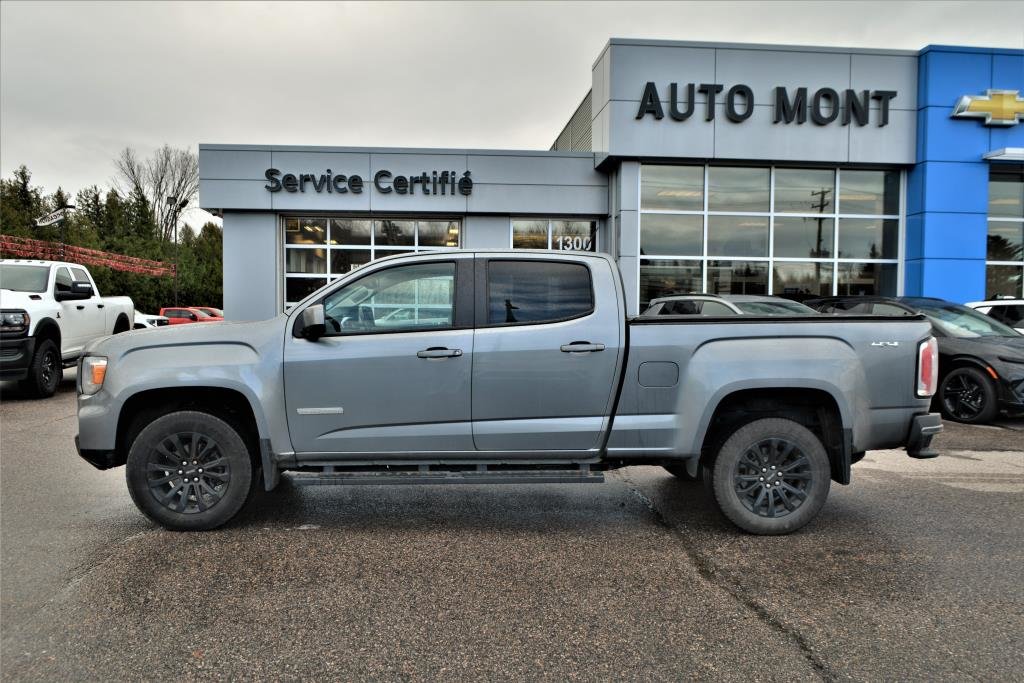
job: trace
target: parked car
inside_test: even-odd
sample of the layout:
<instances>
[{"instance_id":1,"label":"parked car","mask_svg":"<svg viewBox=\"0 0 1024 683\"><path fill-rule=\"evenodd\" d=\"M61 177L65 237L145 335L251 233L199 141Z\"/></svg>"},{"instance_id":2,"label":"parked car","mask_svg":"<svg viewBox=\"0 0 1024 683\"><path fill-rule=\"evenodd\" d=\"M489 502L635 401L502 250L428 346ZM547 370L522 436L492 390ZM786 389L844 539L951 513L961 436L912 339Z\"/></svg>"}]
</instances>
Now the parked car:
<instances>
[{"instance_id":1,"label":"parked car","mask_svg":"<svg viewBox=\"0 0 1024 683\"><path fill-rule=\"evenodd\" d=\"M188 307L169 307L160 309L160 315L168 318L171 325L178 325L182 324L216 322L222 321L224 319L212 316L199 309Z\"/></svg>"},{"instance_id":2,"label":"parked car","mask_svg":"<svg viewBox=\"0 0 1024 683\"><path fill-rule=\"evenodd\" d=\"M819 315L818 311L803 304L783 298L771 296L694 294L695 295L675 295L651 300L642 316L663 315L695 315L710 316L733 315L754 315L758 316L775 315Z\"/></svg>"},{"instance_id":3,"label":"parked car","mask_svg":"<svg viewBox=\"0 0 1024 683\"><path fill-rule=\"evenodd\" d=\"M169 320L166 316L145 314L135 311L133 329L143 329L161 327L169 325Z\"/></svg>"},{"instance_id":4,"label":"parked car","mask_svg":"<svg viewBox=\"0 0 1024 683\"><path fill-rule=\"evenodd\" d=\"M695 478L701 468L724 515L743 530L759 534L788 533L812 520L825 502L832 481L849 484L852 465L869 449L905 447L912 458L935 457L929 441L942 427L939 415L927 413L936 382L937 347L924 317L737 316L725 322L655 316L626 319L624 290L616 263L606 254L450 251L388 257L367 264L308 296L285 315L259 322L180 326L158 335L116 336L90 346L80 374L77 447L81 456L100 469L127 464L128 491L141 511L169 529L210 529L231 520L249 499L260 479L269 491L287 470L294 484L601 482L605 470L636 464L660 464L681 478ZM375 322L398 306L426 305L446 313L378 329Z\"/></svg>"},{"instance_id":5,"label":"parked car","mask_svg":"<svg viewBox=\"0 0 1024 683\"><path fill-rule=\"evenodd\" d=\"M987 423L996 417L1001 410L1014 413L1024 410L1024 336L1009 326L970 308L936 298L851 296L819 299L807 303L825 313L900 315L924 314L930 321L939 346L939 387L936 403L947 418L967 423Z\"/></svg>"},{"instance_id":6,"label":"parked car","mask_svg":"<svg viewBox=\"0 0 1024 683\"><path fill-rule=\"evenodd\" d=\"M224 316L224 311L221 309L210 307L198 306L193 308L201 311L212 317L217 318L223 320Z\"/></svg>"},{"instance_id":7,"label":"parked car","mask_svg":"<svg viewBox=\"0 0 1024 683\"><path fill-rule=\"evenodd\" d=\"M965 305L999 321L1004 324L1014 328L1020 333L1024 334L1024 299L996 299L992 300L966 303Z\"/></svg>"},{"instance_id":8,"label":"parked car","mask_svg":"<svg viewBox=\"0 0 1024 683\"><path fill-rule=\"evenodd\" d=\"M35 397L47 397L54 394L63 376L63 368L73 365L87 344L100 337L130 330L135 307L129 297L101 297L89 270L83 265L65 262L5 259L0 261L0 368L0 379L19 381L23 392Z\"/></svg>"}]
</instances>

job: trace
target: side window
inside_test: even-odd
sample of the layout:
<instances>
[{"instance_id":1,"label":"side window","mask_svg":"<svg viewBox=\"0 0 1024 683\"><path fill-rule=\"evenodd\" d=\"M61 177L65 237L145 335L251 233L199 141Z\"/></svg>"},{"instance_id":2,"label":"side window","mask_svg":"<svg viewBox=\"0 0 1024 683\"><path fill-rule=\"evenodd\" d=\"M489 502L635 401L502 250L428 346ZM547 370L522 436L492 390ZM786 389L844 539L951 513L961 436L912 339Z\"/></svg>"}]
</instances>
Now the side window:
<instances>
[{"instance_id":1,"label":"side window","mask_svg":"<svg viewBox=\"0 0 1024 683\"><path fill-rule=\"evenodd\" d=\"M83 269L79 268L72 268L71 270L73 277L74 281L91 282L87 273Z\"/></svg>"},{"instance_id":2,"label":"side window","mask_svg":"<svg viewBox=\"0 0 1024 683\"><path fill-rule=\"evenodd\" d=\"M70 272L66 267L59 267L55 277L55 292L71 292L72 278Z\"/></svg>"},{"instance_id":3,"label":"side window","mask_svg":"<svg viewBox=\"0 0 1024 683\"><path fill-rule=\"evenodd\" d=\"M673 300L665 303L661 312L664 315L698 315L700 312L699 302L688 300Z\"/></svg>"},{"instance_id":4,"label":"side window","mask_svg":"<svg viewBox=\"0 0 1024 683\"><path fill-rule=\"evenodd\" d=\"M719 302L711 301L704 301L701 310L701 315L706 316L730 316L735 315L734 311L726 305Z\"/></svg>"},{"instance_id":5,"label":"side window","mask_svg":"<svg viewBox=\"0 0 1024 683\"><path fill-rule=\"evenodd\" d=\"M327 336L403 331L422 331L452 328L454 318L456 265L453 261L405 265L374 272L328 295L324 300L326 331Z\"/></svg>"},{"instance_id":6,"label":"side window","mask_svg":"<svg viewBox=\"0 0 1024 683\"><path fill-rule=\"evenodd\" d=\"M870 302L859 302L855 303L847 303L844 312L856 315L870 315L873 311L873 304Z\"/></svg>"},{"instance_id":7,"label":"side window","mask_svg":"<svg viewBox=\"0 0 1024 683\"><path fill-rule=\"evenodd\" d=\"M908 312L901 308L890 304L880 303L874 303L871 313L875 315L896 316L904 316L908 315Z\"/></svg>"},{"instance_id":8,"label":"side window","mask_svg":"<svg viewBox=\"0 0 1024 683\"><path fill-rule=\"evenodd\" d=\"M999 321L1010 326L1019 326L1024 318L1024 306L1004 305L993 306L987 314Z\"/></svg>"},{"instance_id":9,"label":"side window","mask_svg":"<svg viewBox=\"0 0 1024 683\"><path fill-rule=\"evenodd\" d=\"M514 260L491 260L487 268L487 325L532 324L565 320L586 315L595 310L590 272L586 266L578 263Z\"/></svg>"}]
</instances>

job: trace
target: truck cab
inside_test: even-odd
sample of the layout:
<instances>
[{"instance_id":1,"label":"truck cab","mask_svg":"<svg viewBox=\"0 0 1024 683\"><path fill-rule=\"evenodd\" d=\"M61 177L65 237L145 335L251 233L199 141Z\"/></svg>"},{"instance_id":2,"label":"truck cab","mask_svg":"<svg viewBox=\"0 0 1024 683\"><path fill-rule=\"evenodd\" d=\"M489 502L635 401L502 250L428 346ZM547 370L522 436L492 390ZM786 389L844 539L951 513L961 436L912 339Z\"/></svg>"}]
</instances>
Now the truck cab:
<instances>
[{"instance_id":1,"label":"truck cab","mask_svg":"<svg viewBox=\"0 0 1024 683\"><path fill-rule=\"evenodd\" d=\"M46 397L54 393L62 375L63 368L74 365L88 343L103 336L128 331L132 325L134 306L129 297L101 297L89 269L76 263L30 260L0 260L0 305L3 325L0 329L0 378L19 381L23 390L31 396Z\"/></svg>"}]
</instances>

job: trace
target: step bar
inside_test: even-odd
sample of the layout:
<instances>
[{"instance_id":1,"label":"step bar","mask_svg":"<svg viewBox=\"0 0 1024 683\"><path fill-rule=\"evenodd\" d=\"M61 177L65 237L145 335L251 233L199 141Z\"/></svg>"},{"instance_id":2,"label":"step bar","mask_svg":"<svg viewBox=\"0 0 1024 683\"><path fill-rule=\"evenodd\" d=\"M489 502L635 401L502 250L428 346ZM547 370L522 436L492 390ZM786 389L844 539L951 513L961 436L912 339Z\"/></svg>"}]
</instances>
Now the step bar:
<instances>
[{"instance_id":1,"label":"step bar","mask_svg":"<svg viewBox=\"0 0 1024 683\"><path fill-rule=\"evenodd\" d=\"M557 469L535 468L531 469L523 468L512 469L506 466L478 465L473 469L439 469L437 465L399 470L365 470L347 469L328 465L312 471L290 471L285 475L295 486L352 485L423 485L460 484L527 484L566 483L603 483L604 472L591 470L587 463L576 467L561 467Z\"/></svg>"}]
</instances>

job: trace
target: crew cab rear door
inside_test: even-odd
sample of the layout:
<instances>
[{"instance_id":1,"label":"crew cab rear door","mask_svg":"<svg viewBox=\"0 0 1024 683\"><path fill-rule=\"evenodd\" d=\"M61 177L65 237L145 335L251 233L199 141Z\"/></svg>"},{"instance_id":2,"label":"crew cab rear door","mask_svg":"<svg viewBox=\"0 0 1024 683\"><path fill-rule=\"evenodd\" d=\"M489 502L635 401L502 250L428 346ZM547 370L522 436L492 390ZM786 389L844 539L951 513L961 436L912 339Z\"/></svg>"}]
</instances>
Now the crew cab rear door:
<instances>
[{"instance_id":1,"label":"crew cab rear door","mask_svg":"<svg viewBox=\"0 0 1024 683\"><path fill-rule=\"evenodd\" d=\"M552 257L511 254L476 256L476 317L472 377L473 440L478 451L527 451L536 452L585 451L599 448L613 406L623 354L625 316L618 277L611 262L603 258L569 254Z\"/></svg>"}]
</instances>

